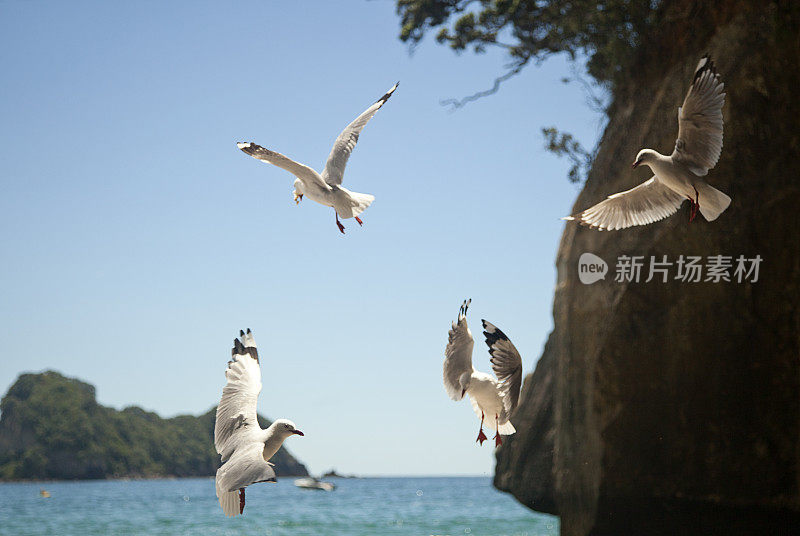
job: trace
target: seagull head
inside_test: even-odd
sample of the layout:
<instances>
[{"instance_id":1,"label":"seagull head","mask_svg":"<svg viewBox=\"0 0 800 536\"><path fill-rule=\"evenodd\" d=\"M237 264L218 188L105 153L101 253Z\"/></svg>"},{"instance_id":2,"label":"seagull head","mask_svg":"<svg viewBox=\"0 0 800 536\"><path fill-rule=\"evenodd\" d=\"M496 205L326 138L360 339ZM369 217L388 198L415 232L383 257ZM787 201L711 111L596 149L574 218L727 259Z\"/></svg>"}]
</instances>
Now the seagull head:
<instances>
[{"instance_id":1,"label":"seagull head","mask_svg":"<svg viewBox=\"0 0 800 536\"><path fill-rule=\"evenodd\" d=\"M471 372L465 371L459 377L459 384L462 390L461 397L463 398L466 392L469 387L471 380Z\"/></svg>"},{"instance_id":2,"label":"seagull head","mask_svg":"<svg viewBox=\"0 0 800 536\"><path fill-rule=\"evenodd\" d=\"M294 188L293 194L295 203L298 204L302 199L304 195L304 191L302 187L303 186L302 182L299 178L294 181Z\"/></svg>"},{"instance_id":3,"label":"seagull head","mask_svg":"<svg viewBox=\"0 0 800 536\"><path fill-rule=\"evenodd\" d=\"M655 159L655 152L650 149L642 149L637 155L635 160L632 165L632 168L635 168L642 164L647 164Z\"/></svg>"},{"instance_id":4,"label":"seagull head","mask_svg":"<svg viewBox=\"0 0 800 536\"><path fill-rule=\"evenodd\" d=\"M292 435L304 436L304 433L296 428L296 425L291 421L287 419L278 419L272 425L275 429L277 433L284 437L288 437Z\"/></svg>"}]
</instances>

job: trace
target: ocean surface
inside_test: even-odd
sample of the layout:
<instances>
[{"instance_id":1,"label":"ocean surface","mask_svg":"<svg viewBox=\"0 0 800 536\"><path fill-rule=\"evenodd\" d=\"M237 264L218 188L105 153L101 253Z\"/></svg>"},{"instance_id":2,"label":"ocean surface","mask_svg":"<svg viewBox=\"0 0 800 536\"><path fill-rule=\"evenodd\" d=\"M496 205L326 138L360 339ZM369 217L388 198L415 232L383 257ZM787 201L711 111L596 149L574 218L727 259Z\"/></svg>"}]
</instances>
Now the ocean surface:
<instances>
[{"instance_id":1,"label":"ocean surface","mask_svg":"<svg viewBox=\"0 0 800 536\"><path fill-rule=\"evenodd\" d=\"M225 519L215 497L213 478L151 480L0 483L0 534L20 536L35 535L87 536L94 535L320 535L406 535L541 536L558 534L558 518L533 512L517 503L513 498L492 488L490 479L486 477L329 479L338 486L333 493L295 488L292 478L282 478L278 484L259 484L248 487L244 515ZM52 497L40 498L40 489L46 489Z\"/></svg>"}]
</instances>

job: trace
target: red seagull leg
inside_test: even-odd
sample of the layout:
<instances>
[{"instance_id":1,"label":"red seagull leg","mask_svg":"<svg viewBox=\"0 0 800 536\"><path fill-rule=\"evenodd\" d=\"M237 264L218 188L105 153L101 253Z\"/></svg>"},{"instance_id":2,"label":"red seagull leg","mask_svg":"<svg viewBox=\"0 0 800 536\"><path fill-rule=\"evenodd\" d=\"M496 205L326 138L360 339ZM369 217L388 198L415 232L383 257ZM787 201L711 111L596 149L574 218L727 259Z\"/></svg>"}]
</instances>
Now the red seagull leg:
<instances>
[{"instance_id":1,"label":"red seagull leg","mask_svg":"<svg viewBox=\"0 0 800 536\"><path fill-rule=\"evenodd\" d=\"M499 418L497 414L496 415L496 434L494 438L495 440L495 446L497 447L503 444L500 436L499 427Z\"/></svg>"},{"instance_id":2,"label":"red seagull leg","mask_svg":"<svg viewBox=\"0 0 800 536\"><path fill-rule=\"evenodd\" d=\"M360 226L363 226L363 221L357 216L355 216L355 220L357 221Z\"/></svg>"},{"instance_id":3,"label":"red seagull leg","mask_svg":"<svg viewBox=\"0 0 800 536\"><path fill-rule=\"evenodd\" d=\"M699 209L699 193L695 186L694 188L696 196L695 199L689 198L691 205L691 209L689 222L691 223L696 217L697 213Z\"/></svg>"},{"instance_id":4,"label":"red seagull leg","mask_svg":"<svg viewBox=\"0 0 800 536\"><path fill-rule=\"evenodd\" d=\"M484 414L482 411L481 426L480 424L479 434L475 442L479 442L481 446L483 444L482 443L488 439L486 435L484 433L482 429L483 424L484 420Z\"/></svg>"},{"instance_id":5,"label":"red seagull leg","mask_svg":"<svg viewBox=\"0 0 800 536\"><path fill-rule=\"evenodd\" d=\"M345 234L344 227L339 220L337 211L336 213L335 211L336 219L336 223L339 229L342 234Z\"/></svg>"},{"instance_id":6,"label":"red seagull leg","mask_svg":"<svg viewBox=\"0 0 800 536\"><path fill-rule=\"evenodd\" d=\"M687 197L687 198L690 202L690 206L689 223L690 223L695 219L696 213L696 207L695 200L688 196Z\"/></svg>"},{"instance_id":7,"label":"red seagull leg","mask_svg":"<svg viewBox=\"0 0 800 536\"><path fill-rule=\"evenodd\" d=\"M245 489L240 487L239 492L239 499L240 503L239 507L240 511L239 513L242 514L245 506Z\"/></svg>"},{"instance_id":8,"label":"red seagull leg","mask_svg":"<svg viewBox=\"0 0 800 536\"><path fill-rule=\"evenodd\" d=\"M699 193L695 186L694 189L696 194L695 205L695 209L694 216L696 217L700 207L699 206Z\"/></svg>"}]
</instances>

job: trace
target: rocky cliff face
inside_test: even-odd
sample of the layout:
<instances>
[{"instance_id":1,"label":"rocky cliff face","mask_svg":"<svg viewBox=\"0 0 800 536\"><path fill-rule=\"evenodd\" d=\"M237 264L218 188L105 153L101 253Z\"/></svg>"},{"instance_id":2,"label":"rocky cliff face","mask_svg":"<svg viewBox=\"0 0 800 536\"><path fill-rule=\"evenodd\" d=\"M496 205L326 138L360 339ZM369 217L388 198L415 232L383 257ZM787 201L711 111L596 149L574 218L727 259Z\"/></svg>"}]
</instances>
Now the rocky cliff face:
<instances>
[{"instance_id":1,"label":"rocky cliff face","mask_svg":"<svg viewBox=\"0 0 800 536\"><path fill-rule=\"evenodd\" d=\"M688 222L688 204L666 221L625 231L599 232L567 224L557 257L558 279L553 306L555 327L535 372L526 379L521 404L513 419L518 431L498 452L495 484L532 508L561 515L562 535L611 534L788 534L800 531L800 108L800 9L797 2L719 2L672 2L666 23L643 52L638 72L615 92L610 120L589 178L574 207L578 211L650 177L648 172L628 166L642 146L670 154L677 132L677 113L700 55L710 52L726 85L725 136L721 161L708 175L709 183L732 196L732 205L716 222ZM645 281L651 256L674 262L682 255L711 256L762 257L758 281L686 282L674 280L678 267L672 265L669 282ZM609 263L610 276L590 286L578 279L578 259L583 252L592 252ZM623 255L645 257L641 281L623 283L614 281L616 261Z\"/></svg>"}]
</instances>

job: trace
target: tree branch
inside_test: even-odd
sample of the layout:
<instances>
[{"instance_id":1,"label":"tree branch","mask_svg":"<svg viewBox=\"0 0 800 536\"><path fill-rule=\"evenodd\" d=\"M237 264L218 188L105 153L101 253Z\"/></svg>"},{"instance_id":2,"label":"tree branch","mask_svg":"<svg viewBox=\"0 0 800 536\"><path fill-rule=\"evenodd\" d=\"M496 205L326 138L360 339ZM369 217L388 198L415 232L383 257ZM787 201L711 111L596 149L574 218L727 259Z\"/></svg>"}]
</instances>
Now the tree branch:
<instances>
[{"instance_id":1,"label":"tree branch","mask_svg":"<svg viewBox=\"0 0 800 536\"><path fill-rule=\"evenodd\" d=\"M496 93L500 88L501 84L519 73L525 66L528 62L530 58L525 58L504 74L496 78L491 88L477 92L473 94L460 99L449 98L440 101L441 106L450 106L452 111L462 107L469 103L479 99Z\"/></svg>"}]
</instances>

